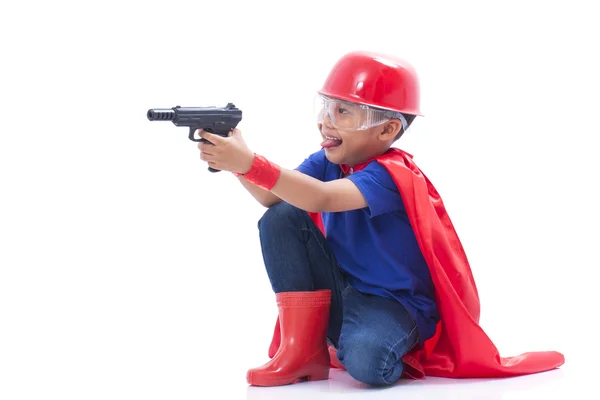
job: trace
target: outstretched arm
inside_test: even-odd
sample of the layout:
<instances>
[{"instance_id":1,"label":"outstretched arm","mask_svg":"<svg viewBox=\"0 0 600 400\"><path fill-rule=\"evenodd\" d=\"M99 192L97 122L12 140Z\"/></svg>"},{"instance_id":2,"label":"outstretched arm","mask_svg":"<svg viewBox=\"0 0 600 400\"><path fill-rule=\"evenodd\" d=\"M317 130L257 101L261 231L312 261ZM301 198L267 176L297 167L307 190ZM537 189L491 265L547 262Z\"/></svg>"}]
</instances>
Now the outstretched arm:
<instances>
[{"instance_id":1,"label":"outstretched arm","mask_svg":"<svg viewBox=\"0 0 600 400\"><path fill-rule=\"evenodd\" d=\"M270 191L283 200L299 208L309 212L338 212L363 208L367 206L366 201L358 188L353 182L348 179L342 179L326 182L321 181L298 171L280 168L279 176L275 184ZM276 166L263 168L277 168Z\"/></svg>"},{"instance_id":2,"label":"outstretched arm","mask_svg":"<svg viewBox=\"0 0 600 400\"><path fill-rule=\"evenodd\" d=\"M324 182L295 170L286 169L269 162L263 157L255 155L244 142L238 129L235 129L230 137L223 137L206 132L200 130L200 136L210 142L209 144L201 143L197 146L201 149L201 158L214 168L233 172L237 174L241 180L247 180L243 184L262 205L269 206L276 203L280 199L308 212L338 212L363 208L367 206L366 200L356 185L348 179L340 179L328 182Z\"/></svg>"},{"instance_id":3,"label":"outstretched arm","mask_svg":"<svg viewBox=\"0 0 600 400\"><path fill-rule=\"evenodd\" d=\"M366 207L367 204L362 194L354 183L348 179L341 179L328 182L323 182L299 171L279 168L279 176L275 185L271 190L267 190L248 180L241 174L238 178L242 184L253 196L259 203L267 208L283 200L299 208L309 212L338 212Z\"/></svg>"}]
</instances>

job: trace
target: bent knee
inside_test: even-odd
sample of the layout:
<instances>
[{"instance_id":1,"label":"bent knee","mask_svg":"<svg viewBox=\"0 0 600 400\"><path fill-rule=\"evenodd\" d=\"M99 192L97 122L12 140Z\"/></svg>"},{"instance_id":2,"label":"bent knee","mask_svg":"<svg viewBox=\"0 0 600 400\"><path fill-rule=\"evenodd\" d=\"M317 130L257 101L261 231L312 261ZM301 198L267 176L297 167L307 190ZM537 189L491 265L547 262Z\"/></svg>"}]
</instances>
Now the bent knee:
<instances>
[{"instance_id":1,"label":"bent knee","mask_svg":"<svg viewBox=\"0 0 600 400\"><path fill-rule=\"evenodd\" d=\"M258 226L261 231L267 230L272 231L278 231L283 227L287 227L291 223L297 223L302 216L302 210L299 209L286 202L282 201L268 208L261 218L259 219Z\"/></svg>"},{"instance_id":2,"label":"bent knee","mask_svg":"<svg viewBox=\"0 0 600 400\"><path fill-rule=\"evenodd\" d=\"M345 340L340 345L340 350L338 354L339 359L349 374L355 379L366 384L376 386L388 385L397 381L401 376L403 370L401 358L395 354L394 349L385 346L377 336L366 334L356 334L351 338Z\"/></svg>"}]
</instances>

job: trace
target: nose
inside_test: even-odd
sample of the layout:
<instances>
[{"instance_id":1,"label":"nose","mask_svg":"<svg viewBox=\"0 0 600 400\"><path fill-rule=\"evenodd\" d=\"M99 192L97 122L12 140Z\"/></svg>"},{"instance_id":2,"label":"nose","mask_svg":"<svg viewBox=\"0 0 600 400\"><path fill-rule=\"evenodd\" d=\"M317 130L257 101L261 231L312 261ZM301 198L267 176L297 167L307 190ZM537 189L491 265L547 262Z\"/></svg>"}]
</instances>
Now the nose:
<instances>
[{"instance_id":1,"label":"nose","mask_svg":"<svg viewBox=\"0 0 600 400\"><path fill-rule=\"evenodd\" d=\"M334 128L331 122L328 112L325 112L322 119L322 124L326 126L328 128L332 129Z\"/></svg>"}]
</instances>

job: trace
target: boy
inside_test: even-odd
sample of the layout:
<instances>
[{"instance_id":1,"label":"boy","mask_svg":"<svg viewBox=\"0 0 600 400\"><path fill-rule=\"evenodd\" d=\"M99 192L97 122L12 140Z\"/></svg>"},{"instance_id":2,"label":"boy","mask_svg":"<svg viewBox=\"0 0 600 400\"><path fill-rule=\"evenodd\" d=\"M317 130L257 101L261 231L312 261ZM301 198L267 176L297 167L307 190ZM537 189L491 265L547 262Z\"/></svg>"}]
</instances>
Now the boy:
<instances>
[{"instance_id":1,"label":"boy","mask_svg":"<svg viewBox=\"0 0 600 400\"><path fill-rule=\"evenodd\" d=\"M345 368L352 377L371 386L390 385L402 377L421 378L426 375L452 377L499 377L544 371L563 365L564 357L558 352L527 353L517 357L501 359L495 347L478 325L479 299L466 256L437 192L407 153L392 147L420 113L419 82L413 67L404 60L368 52L353 52L341 58L332 69L319 93L318 126L322 136L321 150L311 155L295 170L285 169L250 151L236 128L228 139L200 131L209 144L200 143L201 158L214 168L233 172L249 192L268 209L259 222L260 239L267 273L276 296L279 314L269 354L273 358L262 366L248 371L247 380L252 385L273 386L328 378L330 365Z\"/></svg>"}]
</instances>

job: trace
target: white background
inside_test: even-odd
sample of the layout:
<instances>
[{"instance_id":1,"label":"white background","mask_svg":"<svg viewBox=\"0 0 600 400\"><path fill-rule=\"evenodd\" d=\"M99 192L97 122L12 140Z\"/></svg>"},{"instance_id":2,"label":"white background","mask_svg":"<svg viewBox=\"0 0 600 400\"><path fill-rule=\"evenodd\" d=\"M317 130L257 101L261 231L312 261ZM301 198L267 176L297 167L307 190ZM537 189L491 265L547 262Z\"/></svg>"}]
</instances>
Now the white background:
<instances>
[{"instance_id":1,"label":"white background","mask_svg":"<svg viewBox=\"0 0 600 400\"><path fill-rule=\"evenodd\" d=\"M505 357L532 350L557 350L566 354L567 365L537 388L552 393L573 393L574 378L586 376L597 352L597 312L598 226L596 141L598 134L599 78L597 13L590 2L385 2L371 0L315 3L186 1L18 2L3 4L0 14L0 192L0 398L171 399L222 398L213 389L236 398L265 398L272 392L247 390L245 371L264 362L277 308L262 263L256 223L264 211L229 173L209 174L185 128L146 120L146 109L157 107L224 105L231 101L243 110L242 133L253 150L290 169L318 148L319 138L312 116L312 99L334 62L346 52L359 49L387 52L408 59L420 74L424 116L397 145L410 152L440 192L469 257L482 300L481 324ZM373 396L337 373L326 386L334 392ZM494 385L499 399L504 391L508 382ZM311 385L276 392L288 396ZM462 386L441 393L452 398ZM384 392L398 398L404 388ZM428 390L426 382L411 394Z\"/></svg>"}]
</instances>

